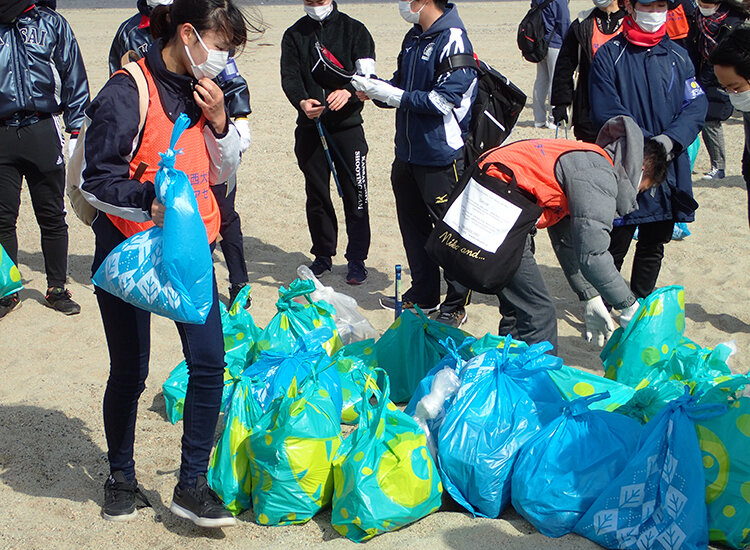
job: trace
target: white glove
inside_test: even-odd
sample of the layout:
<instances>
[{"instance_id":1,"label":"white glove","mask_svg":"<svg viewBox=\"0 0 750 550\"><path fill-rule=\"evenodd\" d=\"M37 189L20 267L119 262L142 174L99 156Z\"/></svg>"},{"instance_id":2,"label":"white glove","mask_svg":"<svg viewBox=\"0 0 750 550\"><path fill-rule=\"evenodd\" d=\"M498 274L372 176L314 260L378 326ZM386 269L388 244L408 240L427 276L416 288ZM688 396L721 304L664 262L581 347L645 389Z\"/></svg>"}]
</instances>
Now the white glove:
<instances>
[{"instance_id":1,"label":"white glove","mask_svg":"<svg viewBox=\"0 0 750 550\"><path fill-rule=\"evenodd\" d=\"M372 78L355 75L352 78L352 85L358 91L364 92L370 99L381 101L392 107L399 108L402 96L404 92L402 89L393 86L384 81Z\"/></svg>"},{"instance_id":2,"label":"white glove","mask_svg":"<svg viewBox=\"0 0 750 550\"><path fill-rule=\"evenodd\" d=\"M78 139L77 137L73 137L71 136L68 141L67 146L67 152L68 162L72 158L76 145Z\"/></svg>"},{"instance_id":3,"label":"white glove","mask_svg":"<svg viewBox=\"0 0 750 550\"><path fill-rule=\"evenodd\" d=\"M636 300L632 305L622 310L620 316L619 321L621 328L626 328L640 307L640 303Z\"/></svg>"},{"instance_id":4,"label":"white glove","mask_svg":"<svg viewBox=\"0 0 750 550\"><path fill-rule=\"evenodd\" d=\"M240 150L243 154L249 147L251 143L251 136L249 124L247 118L238 118L234 120L234 124L240 136Z\"/></svg>"},{"instance_id":5,"label":"white glove","mask_svg":"<svg viewBox=\"0 0 750 550\"><path fill-rule=\"evenodd\" d=\"M587 342L592 342L593 338L596 337L596 345L601 348L614 330L615 326L610 314L600 295L586 301L584 310L585 328L585 337Z\"/></svg>"}]
</instances>

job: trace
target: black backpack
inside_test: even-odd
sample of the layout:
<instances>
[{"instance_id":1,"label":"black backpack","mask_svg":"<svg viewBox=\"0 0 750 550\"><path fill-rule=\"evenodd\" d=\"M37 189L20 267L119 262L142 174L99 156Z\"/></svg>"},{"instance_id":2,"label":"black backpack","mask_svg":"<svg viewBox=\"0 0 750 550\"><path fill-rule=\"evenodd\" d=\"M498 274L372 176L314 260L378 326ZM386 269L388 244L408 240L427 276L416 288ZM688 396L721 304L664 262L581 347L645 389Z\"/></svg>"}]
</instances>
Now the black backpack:
<instances>
[{"instance_id":1,"label":"black backpack","mask_svg":"<svg viewBox=\"0 0 750 550\"><path fill-rule=\"evenodd\" d=\"M542 11L554 0L546 0L543 2L531 7L518 26L517 37L517 43L523 57L528 61L534 63L539 63L547 56L548 50L548 40L545 40L546 30Z\"/></svg>"},{"instance_id":2,"label":"black backpack","mask_svg":"<svg viewBox=\"0 0 750 550\"><path fill-rule=\"evenodd\" d=\"M462 68L472 68L476 70L478 77L476 98L472 106L469 130L465 140L465 167L471 166L483 152L502 144L512 131L526 102L527 96L506 77L486 63L469 54L457 54L445 58L437 68L436 77L446 72Z\"/></svg>"}]
</instances>

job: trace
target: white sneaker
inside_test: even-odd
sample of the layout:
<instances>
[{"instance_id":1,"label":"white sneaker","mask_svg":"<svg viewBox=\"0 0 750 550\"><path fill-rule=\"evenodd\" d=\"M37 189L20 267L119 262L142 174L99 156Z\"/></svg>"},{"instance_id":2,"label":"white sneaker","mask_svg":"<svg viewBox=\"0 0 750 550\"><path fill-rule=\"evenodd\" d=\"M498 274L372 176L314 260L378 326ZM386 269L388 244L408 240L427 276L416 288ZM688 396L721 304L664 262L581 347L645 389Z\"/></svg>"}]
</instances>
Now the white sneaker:
<instances>
[{"instance_id":1,"label":"white sneaker","mask_svg":"<svg viewBox=\"0 0 750 550\"><path fill-rule=\"evenodd\" d=\"M535 128L540 129L544 128L545 129L549 129L553 130L556 128L554 124L549 121L548 121L541 123L535 122L534 125Z\"/></svg>"}]
</instances>

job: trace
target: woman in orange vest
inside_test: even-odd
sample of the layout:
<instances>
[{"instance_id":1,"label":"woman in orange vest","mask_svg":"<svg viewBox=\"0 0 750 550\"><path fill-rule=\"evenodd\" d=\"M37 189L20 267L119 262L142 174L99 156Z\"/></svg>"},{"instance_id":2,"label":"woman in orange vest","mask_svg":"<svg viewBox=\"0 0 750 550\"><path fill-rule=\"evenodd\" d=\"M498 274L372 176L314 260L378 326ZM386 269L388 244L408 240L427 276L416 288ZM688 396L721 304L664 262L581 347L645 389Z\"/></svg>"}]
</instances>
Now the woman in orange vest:
<instances>
[{"instance_id":1,"label":"woman in orange vest","mask_svg":"<svg viewBox=\"0 0 750 550\"><path fill-rule=\"evenodd\" d=\"M553 120L555 124L569 121L568 109L572 105L572 124L575 136L579 140L591 143L596 141L597 131L590 120L589 111L588 76L591 62L599 47L621 32L622 21L626 14L625 10L620 7L617 0L594 0L594 7L580 12L578 16L572 23L564 39L555 68L552 86L551 99ZM578 79L574 80L577 71Z\"/></svg>"},{"instance_id":2,"label":"woman in orange vest","mask_svg":"<svg viewBox=\"0 0 750 550\"><path fill-rule=\"evenodd\" d=\"M177 144L184 151L176 160L176 168L185 172L191 181L210 242L213 246L221 224L217 204L209 186L223 183L235 172L240 160L240 136L228 117L222 91L212 79L223 70L230 55L246 42L246 19L231 0L177 0L170 6L156 7L151 16L151 30L156 40L143 59L129 66L135 76L123 71L114 74L85 113L91 122L85 136L85 165L81 192L99 211L92 225L96 238L93 274L111 250L126 238L164 220L164 207L156 198L153 182L161 152L166 151L174 122L181 113L186 113L192 122ZM103 518L121 522L133 518L139 505L149 506L136 481L133 453L138 400L148 373L150 348L150 314L98 288L96 292L110 355L110 372L103 403L110 474L104 485ZM203 527L234 526L235 520L206 482L206 473L221 401L224 364L224 348L215 277L214 302L204 325L176 323L188 367L189 380L185 402L181 468L170 511ZM139 101L147 92L148 108L142 131ZM147 91L137 88L145 80Z\"/></svg>"}]
</instances>

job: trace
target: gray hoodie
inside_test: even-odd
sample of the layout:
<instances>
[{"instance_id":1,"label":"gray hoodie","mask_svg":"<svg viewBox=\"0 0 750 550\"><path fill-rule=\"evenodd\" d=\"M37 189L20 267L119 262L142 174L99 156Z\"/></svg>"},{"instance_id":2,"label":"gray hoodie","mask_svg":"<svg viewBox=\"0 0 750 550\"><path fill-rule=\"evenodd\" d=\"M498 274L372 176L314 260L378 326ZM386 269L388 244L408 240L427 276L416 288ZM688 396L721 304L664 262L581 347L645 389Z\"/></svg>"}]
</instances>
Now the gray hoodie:
<instances>
[{"instance_id":1,"label":"gray hoodie","mask_svg":"<svg viewBox=\"0 0 750 550\"><path fill-rule=\"evenodd\" d=\"M616 309L622 309L634 304L636 298L616 268L612 257L608 250L613 220L637 209L636 198L643 165L643 133L630 117L618 116L608 121L602 128L597 138L597 144L605 149L613 160L614 167L600 154L588 151L574 151L561 156L556 166L555 175L567 198L570 215L548 229L554 250L570 286L583 301L599 295Z\"/></svg>"}]
</instances>

